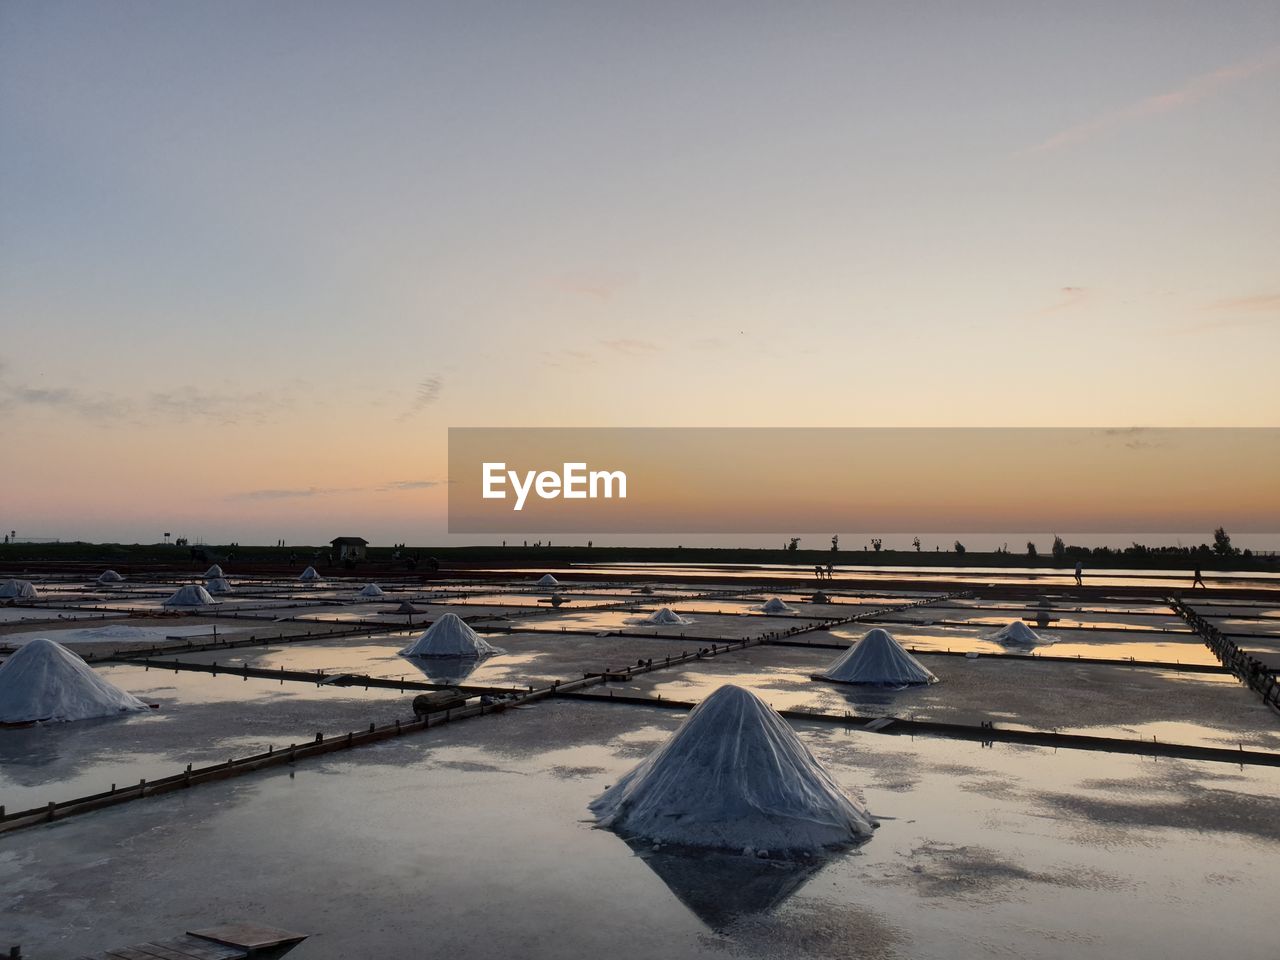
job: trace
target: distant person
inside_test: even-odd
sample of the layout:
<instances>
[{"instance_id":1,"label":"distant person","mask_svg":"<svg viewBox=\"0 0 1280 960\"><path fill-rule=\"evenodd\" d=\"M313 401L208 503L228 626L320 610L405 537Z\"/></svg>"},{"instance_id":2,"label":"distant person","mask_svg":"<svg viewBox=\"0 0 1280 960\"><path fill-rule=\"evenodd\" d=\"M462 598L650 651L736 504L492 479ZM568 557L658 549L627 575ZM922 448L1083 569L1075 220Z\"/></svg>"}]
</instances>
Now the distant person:
<instances>
[{"instance_id":1,"label":"distant person","mask_svg":"<svg viewBox=\"0 0 1280 960\"><path fill-rule=\"evenodd\" d=\"M1203 578L1201 568L1199 564L1196 564L1194 571L1193 583L1191 589L1195 589L1197 585L1207 590L1207 585Z\"/></svg>"},{"instance_id":2,"label":"distant person","mask_svg":"<svg viewBox=\"0 0 1280 960\"><path fill-rule=\"evenodd\" d=\"M1075 567L1075 581L1078 586L1082 586L1082 580L1083 566L1082 561L1077 560Z\"/></svg>"},{"instance_id":3,"label":"distant person","mask_svg":"<svg viewBox=\"0 0 1280 960\"><path fill-rule=\"evenodd\" d=\"M826 568L826 576L827 580L833 579L834 568L832 564L829 563Z\"/></svg>"}]
</instances>

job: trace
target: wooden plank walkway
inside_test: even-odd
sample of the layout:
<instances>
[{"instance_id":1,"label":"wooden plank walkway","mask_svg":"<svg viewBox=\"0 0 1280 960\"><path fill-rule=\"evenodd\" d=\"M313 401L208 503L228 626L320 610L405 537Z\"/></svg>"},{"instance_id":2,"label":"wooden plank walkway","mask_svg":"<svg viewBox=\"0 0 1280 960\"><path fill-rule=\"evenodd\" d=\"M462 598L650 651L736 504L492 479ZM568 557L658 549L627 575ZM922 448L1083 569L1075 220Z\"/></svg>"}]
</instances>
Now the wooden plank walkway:
<instances>
[{"instance_id":1,"label":"wooden plank walkway","mask_svg":"<svg viewBox=\"0 0 1280 960\"><path fill-rule=\"evenodd\" d=\"M306 935L245 921L205 928L168 939L143 942L76 958L76 960L246 960L251 957L263 960L282 956L305 939Z\"/></svg>"}]
</instances>

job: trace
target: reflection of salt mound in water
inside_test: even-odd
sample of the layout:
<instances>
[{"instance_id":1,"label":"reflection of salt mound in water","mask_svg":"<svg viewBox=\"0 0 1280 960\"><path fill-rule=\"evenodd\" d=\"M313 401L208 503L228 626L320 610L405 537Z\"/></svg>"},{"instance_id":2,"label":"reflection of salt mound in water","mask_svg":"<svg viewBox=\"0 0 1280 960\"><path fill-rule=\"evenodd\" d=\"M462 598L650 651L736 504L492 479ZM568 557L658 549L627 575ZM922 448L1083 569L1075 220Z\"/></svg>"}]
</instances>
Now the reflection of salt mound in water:
<instances>
[{"instance_id":1,"label":"reflection of salt mound in water","mask_svg":"<svg viewBox=\"0 0 1280 960\"><path fill-rule=\"evenodd\" d=\"M766 913L776 908L808 881L827 862L822 856L791 859L761 858L739 852L653 850L649 845L633 843L632 848L677 897L705 923L714 929L722 929L741 916Z\"/></svg>"},{"instance_id":2,"label":"reflection of salt mound in water","mask_svg":"<svg viewBox=\"0 0 1280 960\"><path fill-rule=\"evenodd\" d=\"M38 594L34 586L30 581L15 579L10 579L0 584L0 599L36 599Z\"/></svg>"},{"instance_id":3,"label":"reflection of salt mound in water","mask_svg":"<svg viewBox=\"0 0 1280 960\"><path fill-rule=\"evenodd\" d=\"M938 682L938 678L927 669L886 631L876 627L842 655L818 678L842 683L876 685L897 687Z\"/></svg>"},{"instance_id":4,"label":"reflection of salt mound in water","mask_svg":"<svg viewBox=\"0 0 1280 960\"><path fill-rule=\"evenodd\" d=\"M203 578L207 580L212 579L219 579L224 578L224 572L220 565L214 564L203 574Z\"/></svg>"},{"instance_id":5,"label":"reflection of salt mound in water","mask_svg":"<svg viewBox=\"0 0 1280 960\"><path fill-rule=\"evenodd\" d=\"M589 805L599 823L630 839L645 839L682 846L738 851L748 848L780 853L809 851L866 840L875 825L868 813L845 793L784 720L753 693L728 684L718 689L692 711L683 724L662 746Z\"/></svg>"},{"instance_id":6,"label":"reflection of salt mound in water","mask_svg":"<svg viewBox=\"0 0 1280 960\"><path fill-rule=\"evenodd\" d=\"M0 667L0 723L23 723L39 721L73 721L147 710L147 704L102 679L81 658L52 640L41 638L23 646Z\"/></svg>"},{"instance_id":7,"label":"reflection of salt mound in water","mask_svg":"<svg viewBox=\"0 0 1280 960\"><path fill-rule=\"evenodd\" d=\"M188 584L181 587L167 599L162 604L167 607L196 607L215 603L214 599L204 587L196 584Z\"/></svg>"},{"instance_id":8,"label":"reflection of salt mound in water","mask_svg":"<svg viewBox=\"0 0 1280 960\"><path fill-rule=\"evenodd\" d=\"M413 657L481 657L502 651L488 643L454 613L445 613L428 628L414 643L400 651L401 655Z\"/></svg>"},{"instance_id":9,"label":"reflection of salt mound in water","mask_svg":"<svg viewBox=\"0 0 1280 960\"><path fill-rule=\"evenodd\" d=\"M775 597L769 600L760 607L761 611L767 613L774 613L772 614L794 612L793 608L779 598Z\"/></svg>"},{"instance_id":10,"label":"reflection of salt mound in water","mask_svg":"<svg viewBox=\"0 0 1280 960\"><path fill-rule=\"evenodd\" d=\"M101 584L114 583L118 583L123 581L124 577L112 569L108 569L98 576L97 582Z\"/></svg>"},{"instance_id":11,"label":"reflection of salt mound in water","mask_svg":"<svg viewBox=\"0 0 1280 960\"><path fill-rule=\"evenodd\" d=\"M364 598L376 598L384 596L384 592L377 583L370 583L358 592L358 596Z\"/></svg>"},{"instance_id":12,"label":"reflection of salt mound in water","mask_svg":"<svg viewBox=\"0 0 1280 960\"><path fill-rule=\"evenodd\" d=\"M234 588L229 581L224 578L215 578L210 580L205 584L205 588L210 594L214 595L229 594L234 592Z\"/></svg>"},{"instance_id":13,"label":"reflection of salt mound in water","mask_svg":"<svg viewBox=\"0 0 1280 960\"><path fill-rule=\"evenodd\" d=\"M993 638L996 642L1009 646L1027 646L1051 644L1054 640L1041 637L1024 622L1019 620L1011 622L997 633Z\"/></svg>"},{"instance_id":14,"label":"reflection of salt mound in water","mask_svg":"<svg viewBox=\"0 0 1280 960\"><path fill-rule=\"evenodd\" d=\"M413 603L407 600L403 600L396 608L385 612L404 615L411 614L426 612L413 605Z\"/></svg>"},{"instance_id":15,"label":"reflection of salt mound in water","mask_svg":"<svg viewBox=\"0 0 1280 960\"><path fill-rule=\"evenodd\" d=\"M552 575L548 573L543 575L537 582L536 586L549 587L559 585L559 581Z\"/></svg>"},{"instance_id":16,"label":"reflection of salt mound in water","mask_svg":"<svg viewBox=\"0 0 1280 960\"><path fill-rule=\"evenodd\" d=\"M305 582L315 582L323 580L323 577L317 572L313 566L308 566L299 576L298 580Z\"/></svg>"},{"instance_id":17,"label":"reflection of salt mound in water","mask_svg":"<svg viewBox=\"0 0 1280 960\"><path fill-rule=\"evenodd\" d=\"M462 684L487 657L463 656L439 656L425 657L416 656L406 658L432 683L452 685Z\"/></svg>"},{"instance_id":18,"label":"reflection of salt mound in water","mask_svg":"<svg viewBox=\"0 0 1280 960\"><path fill-rule=\"evenodd\" d=\"M636 620L636 625L687 625L693 623L692 619L681 616L668 607L663 607L647 616Z\"/></svg>"}]
</instances>

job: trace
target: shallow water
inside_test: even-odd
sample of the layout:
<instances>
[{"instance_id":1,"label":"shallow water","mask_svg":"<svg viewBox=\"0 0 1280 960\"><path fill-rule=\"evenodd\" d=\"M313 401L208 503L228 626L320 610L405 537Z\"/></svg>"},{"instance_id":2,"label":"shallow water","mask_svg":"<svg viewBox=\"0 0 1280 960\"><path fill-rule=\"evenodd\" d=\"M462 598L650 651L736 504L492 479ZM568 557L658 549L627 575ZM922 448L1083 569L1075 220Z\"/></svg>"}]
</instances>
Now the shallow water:
<instances>
[{"instance_id":1,"label":"shallow water","mask_svg":"<svg viewBox=\"0 0 1280 960\"><path fill-rule=\"evenodd\" d=\"M929 960L982 955L1045 959L1222 955L1261 960L1273 956L1272 916L1264 892L1280 882L1280 782L1275 771L880 736L800 724L801 737L845 786L863 797L882 826L865 846L815 864L779 865L761 894L758 864L707 870L685 859L641 857L612 833L591 828L585 805L675 728L679 716L649 709L554 702L275 772L130 805L4 838L0 845L0 904L11 939L48 960L176 932L216 918L251 916L313 935L291 955L303 959L420 955L425 936L434 955L557 957L855 957ZM1205 922L1229 912L1230 924Z\"/></svg>"}]
</instances>

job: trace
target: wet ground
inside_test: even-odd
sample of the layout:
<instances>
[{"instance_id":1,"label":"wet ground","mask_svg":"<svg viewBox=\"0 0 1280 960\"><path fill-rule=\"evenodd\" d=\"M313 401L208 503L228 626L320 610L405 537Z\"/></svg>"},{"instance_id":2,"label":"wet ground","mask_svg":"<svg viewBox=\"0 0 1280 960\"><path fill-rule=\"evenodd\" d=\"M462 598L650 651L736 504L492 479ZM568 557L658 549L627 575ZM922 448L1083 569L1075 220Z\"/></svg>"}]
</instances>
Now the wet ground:
<instances>
[{"instance_id":1,"label":"wet ground","mask_svg":"<svg viewBox=\"0 0 1280 960\"><path fill-rule=\"evenodd\" d=\"M590 825L586 805L679 726L683 710L559 698L449 724L397 739L0 835L0 941L24 944L24 956L59 960L225 920L253 919L310 933L296 958L453 955L881 958L1276 956L1269 892L1280 882L1280 768L886 734L804 720L791 724L815 754L882 822L863 847L796 863L733 854L696 856L636 847ZM96 669L159 709L121 719L0 730L0 802L12 812L289 745L410 717L414 692L235 676L240 667L519 688L536 687L801 627L792 645L751 646L597 686L590 691L695 702L728 681L752 688L775 707L929 719L1280 753L1280 718L1228 673L1168 606L1114 590L1086 601L1061 601L1035 660L1019 659L989 639L998 627L1025 614L1025 603L952 599L905 610L932 593L839 595L835 604L808 604L806 592L760 592L727 576L723 586L664 584L650 597L628 583L564 586L570 603L556 610L524 579L505 585L383 585L389 596L367 603L352 601L363 580L301 587L292 582L237 580L236 602L188 618L139 619L172 590L169 584L128 584L129 620L0 624L0 645L10 636L126 624L158 635L202 639L215 623L224 639L294 638L204 651L177 648L161 657L220 669L216 674L114 663ZM838 686L810 679L878 621L821 630L820 620L870 613L900 606L888 628L943 682L899 691ZM452 608L503 651L478 663L412 661L397 654L432 618ZM1216 595L1204 611L1241 631L1276 637L1275 606ZM64 616L101 612L102 594L68 582L48 602ZM666 604L695 621L676 628L639 628L627 622ZM425 611L411 627L386 611L410 597ZM789 616L764 616L757 607L775 594L798 609Z\"/></svg>"}]
</instances>

